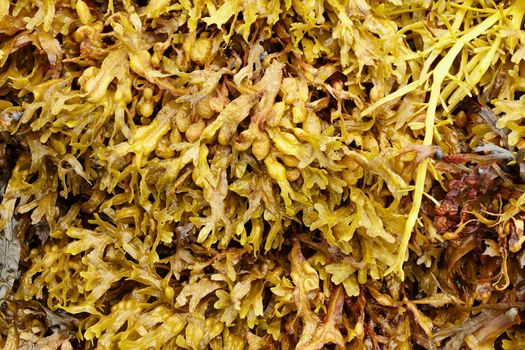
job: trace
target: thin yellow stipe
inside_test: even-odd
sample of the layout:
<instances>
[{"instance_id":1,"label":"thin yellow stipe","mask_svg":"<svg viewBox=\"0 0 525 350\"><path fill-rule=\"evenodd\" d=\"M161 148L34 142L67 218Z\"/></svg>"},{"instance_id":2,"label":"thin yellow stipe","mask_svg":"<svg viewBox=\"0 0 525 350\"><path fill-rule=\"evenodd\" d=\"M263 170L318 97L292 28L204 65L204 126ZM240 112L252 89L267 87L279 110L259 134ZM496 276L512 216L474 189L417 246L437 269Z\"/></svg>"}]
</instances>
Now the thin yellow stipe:
<instances>
[{"instance_id":1,"label":"thin yellow stipe","mask_svg":"<svg viewBox=\"0 0 525 350\"><path fill-rule=\"evenodd\" d=\"M429 194L425 192L422 193L437 206L438 204L439 206L439 201Z\"/></svg>"},{"instance_id":2,"label":"thin yellow stipe","mask_svg":"<svg viewBox=\"0 0 525 350\"><path fill-rule=\"evenodd\" d=\"M474 12L492 14L493 14L499 11L497 9L481 8L472 7L468 5L466 4L468 3L462 4L451 3L451 6L454 7ZM471 0L469 3L471 4Z\"/></svg>"},{"instance_id":3,"label":"thin yellow stipe","mask_svg":"<svg viewBox=\"0 0 525 350\"><path fill-rule=\"evenodd\" d=\"M445 16L441 15L438 17L442 20L446 27L449 32L449 36L454 39L456 39L456 29L452 27L451 23L448 20Z\"/></svg>"},{"instance_id":4,"label":"thin yellow stipe","mask_svg":"<svg viewBox=\"0 0 525 350\"><path fill-rule=\"evenodd\" d=\"M449 99L448 110L453 110L463 99L467 95L471 96L470 92L482 78L487 71L490 67L500 45L502 40L502 38L498 36L495 40L489 51L490 52L485 53L484 56L480 62L473 70L467 78L468 84L466 87L462 87L456 90ZM448 112L444 115L447 115L449 111L445 111Z\"/></svg>"},{"instance_id":5,"label":"thin yellow stipe","mask_svg":"<svg viewBox=\"0 0 525 350\"><path fill-rule=\"evenodd\" d=\"M455 76L450 74L447 74L447 77L453 81L458 85L458 89L455 91L462 90L466 95L471 96L469 85L472 85L467 83L466 83L459 79ZM445 95L444 97L442 93L442 98L445 98ZM450 107L447 107L447 109L450 109Z\"/></svg>"},{"instance_id":6,"label":"thin yellow stipe","mask_svg":"<svg viewBox=\"0 0 525 350\"><path fill-rule=\"evenodd\" d=\"M457 13L454 19L452 26L456 32L460 28L463 22L464 17L467 11L469 10L468 7L472 4L472 0L465 0L463 6L465 7L460 7L460 9ZM451 5L453 6L456 4L452 3Z\"/></svg>"},{"instance_id":7,"label":"thin yellow stipe","mask_svg":"<svg viewBox=\"0 0 525 350\"><path fill-rule=\"evenodd\" d=\"M440 93L439 98L439 100L443 109L444 109L445 115L448 115L449 113L449 111L447 107L446 103Z\"/></svg>"},{"instance_id":8,"label":"thin yellow stipe","mask_svg":"<svg viewBox=\"0 0 525 350\"><path fill-rule=\"evenodd\" d=\"M428 73L424 79L420 79L409 84L401 88L393 93L386 96L380 99L372 104L367 108L361 112L361 116L366 116L376 109L382 105L392 101L405 95L413 91L422 84L429 78L430 74Z\"/></svg>"},{"instance_id":9,"label":"thin yellow stipe","mask_svg":"<svg viewBox=\"0 0 525 350\"><path fill-rule=\"evenodd\" d=\"M482 53L477 53L474 57L470 58L466 66L462 66L456 77L460 81L464 76L468 76L469 73L477 66L483 55ZM448 83L442 90L441 94L446 101L450 95L457 89L457 82L453 80Z\"/></svg>"}]
</instances>

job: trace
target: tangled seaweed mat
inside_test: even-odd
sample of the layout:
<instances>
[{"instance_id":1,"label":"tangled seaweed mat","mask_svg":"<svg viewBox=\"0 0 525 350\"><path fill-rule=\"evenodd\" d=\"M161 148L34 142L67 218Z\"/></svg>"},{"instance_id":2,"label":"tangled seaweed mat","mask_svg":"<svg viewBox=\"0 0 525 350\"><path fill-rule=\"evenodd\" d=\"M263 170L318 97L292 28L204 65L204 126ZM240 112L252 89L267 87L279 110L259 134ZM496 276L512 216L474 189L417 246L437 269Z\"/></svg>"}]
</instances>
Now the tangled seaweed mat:
<instances>
[{"instance_id":1,"label":"tangled seaweed mat","mask_svg":"<svg viewBox=\"0 0 525 350\"><path fill-rule=\"evenodd\" d=\"M6 349L322 349L525 349L525 248L525 147L525 1L371 0L180 0L124 1L76 0L0 0L0 345Z\"/></svg>"}]
</instances>

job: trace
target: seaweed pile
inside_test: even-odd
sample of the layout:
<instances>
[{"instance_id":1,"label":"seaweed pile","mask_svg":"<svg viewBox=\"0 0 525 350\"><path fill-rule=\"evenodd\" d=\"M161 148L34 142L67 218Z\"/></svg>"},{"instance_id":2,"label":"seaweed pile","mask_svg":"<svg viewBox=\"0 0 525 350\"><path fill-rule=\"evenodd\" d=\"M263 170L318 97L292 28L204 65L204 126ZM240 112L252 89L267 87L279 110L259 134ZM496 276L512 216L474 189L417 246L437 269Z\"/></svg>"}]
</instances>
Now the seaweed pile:
<instances>
[{"instance_id":1,"label":"seaweed pile","mask_svg":"<svg viewBox=\"0 0 525 350\"><path fill-rule=\"evenodd\" d=\"M525 303L525 58L524 1L448 0L244 0L69 0L0 0L0 346L6 349L152 349L304 349L525 349L524 313Z\"/></svg>"}]
</instances>

